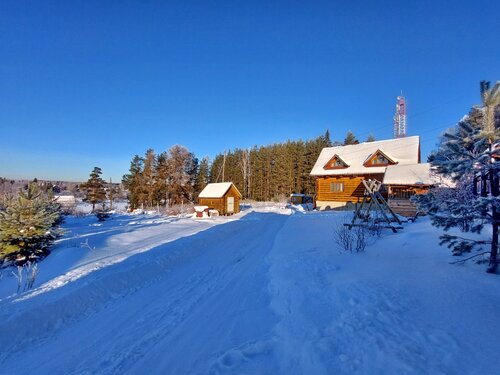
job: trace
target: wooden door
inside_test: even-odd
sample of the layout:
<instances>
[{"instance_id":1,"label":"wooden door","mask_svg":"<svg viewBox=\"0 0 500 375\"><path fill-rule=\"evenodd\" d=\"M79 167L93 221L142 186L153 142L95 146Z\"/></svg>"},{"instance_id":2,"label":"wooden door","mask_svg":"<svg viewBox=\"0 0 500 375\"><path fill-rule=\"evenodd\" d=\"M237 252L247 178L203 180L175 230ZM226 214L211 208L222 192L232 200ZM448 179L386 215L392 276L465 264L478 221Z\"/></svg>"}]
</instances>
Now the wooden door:
<instances>
[{"instance_id":1,"label":"wooden door","mask_svg":"<svg viewBox=\"0 0 500 375\"><path fill-rule=\"evenodd\" d=\"M227 212L230 213L234 213L234 197L228 197L227 200Z\"/></svg>"}]
</instances>

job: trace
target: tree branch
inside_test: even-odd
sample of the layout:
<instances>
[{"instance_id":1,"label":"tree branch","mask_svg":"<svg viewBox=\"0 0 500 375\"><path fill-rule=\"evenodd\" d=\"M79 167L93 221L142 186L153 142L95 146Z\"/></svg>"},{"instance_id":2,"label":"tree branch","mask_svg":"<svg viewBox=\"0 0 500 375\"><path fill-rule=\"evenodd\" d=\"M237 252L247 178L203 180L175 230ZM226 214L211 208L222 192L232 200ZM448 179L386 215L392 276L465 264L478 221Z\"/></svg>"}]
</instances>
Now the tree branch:
<instances>
[{"instance_id":1,"label":"tree branch","mask_svg":"<svg viewBox=\"0 0 500 375\"><path fill-rule=\"evenodd\" d=\"M465 259L461 259L457 261L451 262L449 263L452 264L465 263L466 261L482 255L488 254L490 253L489 251L485 251L474 255L474 256L469 257Z\"/></svg>"}]
</instances>

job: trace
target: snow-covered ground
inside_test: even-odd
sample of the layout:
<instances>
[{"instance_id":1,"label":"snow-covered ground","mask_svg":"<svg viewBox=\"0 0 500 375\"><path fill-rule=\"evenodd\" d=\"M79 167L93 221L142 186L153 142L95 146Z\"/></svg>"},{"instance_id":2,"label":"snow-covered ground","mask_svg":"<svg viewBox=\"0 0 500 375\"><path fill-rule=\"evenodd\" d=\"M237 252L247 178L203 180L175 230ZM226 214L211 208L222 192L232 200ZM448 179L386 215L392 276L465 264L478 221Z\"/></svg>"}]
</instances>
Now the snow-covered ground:
<instances>
[{"instance_id":1,"label":"snow-covered ground","mask_svg":"<svg viewBox=\"0 0 500 375\"><path fill-rule=\"evenodd\" d=\"M0 370L6 374L336 374L498 374L498 352L500 298L499 277L484 273L484 266L448 264L453 260L448 249L437 246L439 233L425 217L396 234L388 233L370 244L364 253L352 254L339 251L332 240L333 226L351 213L318 212L268 205L258 205L232 217L201 220L143 215L117 215L100 225L94 217L72 218L65 225L67 233L56 246L52 254L40 263L40 274L33 290L20 295L11 295L15 290L14 277L4 275L0 283Z\"/></svg>"}]
</instances>

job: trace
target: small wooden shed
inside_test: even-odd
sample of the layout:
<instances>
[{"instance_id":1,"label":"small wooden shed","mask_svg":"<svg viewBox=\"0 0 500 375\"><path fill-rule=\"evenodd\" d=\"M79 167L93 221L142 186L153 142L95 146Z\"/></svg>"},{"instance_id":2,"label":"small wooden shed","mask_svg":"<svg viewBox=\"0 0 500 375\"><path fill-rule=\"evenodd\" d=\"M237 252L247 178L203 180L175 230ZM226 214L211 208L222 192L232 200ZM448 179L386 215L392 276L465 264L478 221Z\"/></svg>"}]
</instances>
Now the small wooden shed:
<instances>
[{"instance_id":1,"label":"small wooden shed","mask_svg":"<svg viewBox=\"0 0 500 375\"><path fill-rule=\"evenodd\" d=\"M198 196L198 205L203 206L207 206L211 209L215 209L222 215L226 215L240 212L240 203L242 196L236 187L232 182L223 182L221 183L209 183Z\"/></svg>"},{"instance_id":2,"label":"small wooden shed","mask_svg":"<svg viewBox=\"0 0 500 375\"><path fill-rule=\"evenodd\" d=\"M62 212L68 212L66 213L73 212L76 208L76 200L74 196L72 195L58 195L54 196L54 202L58 203L61 207Z\"/></svg>"}]
</instances>

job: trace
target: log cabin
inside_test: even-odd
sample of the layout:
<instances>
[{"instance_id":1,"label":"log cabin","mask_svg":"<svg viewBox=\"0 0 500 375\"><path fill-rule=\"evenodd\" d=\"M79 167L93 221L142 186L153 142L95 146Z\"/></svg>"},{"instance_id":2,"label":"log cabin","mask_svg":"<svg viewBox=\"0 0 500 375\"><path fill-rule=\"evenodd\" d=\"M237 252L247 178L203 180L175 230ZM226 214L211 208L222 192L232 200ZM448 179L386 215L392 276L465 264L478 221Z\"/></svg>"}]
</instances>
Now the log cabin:
<instances>
[{"instance_id":1,"label":"log cabin","mask_svg":"<svg viewBox=\"0 0 500 375\"><path fill-rule=\"evenodd\" d=\"M198 205L203 206L207 206L211 209L214 209L218 211L220 215L226 215L240 212L240 200L242 199L242 195L232 182L223 182L221 183L209 183L201 192L198 197Z\"/></svg>"},{"instance_id":2,"label":"log cabin","mask_svg":"<svg viewBox=\"0 0 500 375\"><path fill-rule=\"evenodd\" d=\"M323 148L310 174L316 179L316 208L321 209L328 209L345 206L349 203L357 203L362 201L364 193L363 179L376 179L383 182L387 171L395 167L420 164L420 136L407 137L342 146ZM397 182L398 171L390 177L392 182ZM388 192L386 188L381 191L383 197L388 198ZM419 185L417 181L413 181L413 185ZM423 168L430 169L429 165Z\"/></svg>"}]
</instances>

